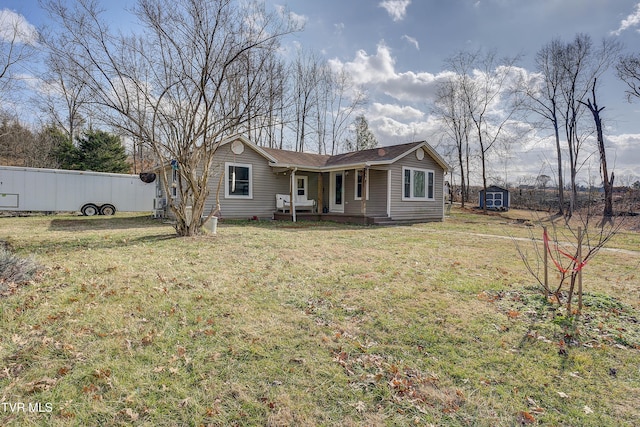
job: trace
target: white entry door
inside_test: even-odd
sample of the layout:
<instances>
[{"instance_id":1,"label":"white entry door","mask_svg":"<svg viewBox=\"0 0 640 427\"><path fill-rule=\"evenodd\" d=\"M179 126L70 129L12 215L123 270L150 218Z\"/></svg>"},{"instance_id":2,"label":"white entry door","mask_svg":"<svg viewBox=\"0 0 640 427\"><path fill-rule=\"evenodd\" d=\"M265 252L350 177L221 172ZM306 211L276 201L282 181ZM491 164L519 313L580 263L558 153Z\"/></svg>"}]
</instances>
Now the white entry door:
<instances>
[{"instance_id":1,"label":"white entry door","mask_svg":"<svg viewBox=\"0 0 640 427\"><path fill-rule=\"evenodd\" d=\"M331 173L330 180L330 212L344 213L344 171L336 171Z\"/></svg>"}]
</instances>

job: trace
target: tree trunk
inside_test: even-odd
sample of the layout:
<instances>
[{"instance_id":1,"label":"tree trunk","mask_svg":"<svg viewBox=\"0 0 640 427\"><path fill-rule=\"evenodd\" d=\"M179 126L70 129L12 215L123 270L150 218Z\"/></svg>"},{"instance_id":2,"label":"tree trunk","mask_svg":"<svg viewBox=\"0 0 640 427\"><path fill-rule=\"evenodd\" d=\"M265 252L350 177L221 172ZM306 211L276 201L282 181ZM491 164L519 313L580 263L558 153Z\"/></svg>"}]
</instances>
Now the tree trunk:
<instances>
[{"instance_id":1,"label":"tree trunk","mask_svg":"<svg viewBox=\"0 0 640 427\"><path fill-rule=\"evenodd\" d=\"M596 128L598 149L599 149L600 163L600 167L602 176L604 191L604 199L603 220L613 218L613 188L614 176L613 171L609 177L603 133L602 123L600 113L605 107L598 108L596 98L595 87L596 89L596 79L594 79L592 90L593 103L589 98L586 104L593 116Z\"/></svg>"},{"instance_id":2,"label":"tree trunk","mask_svg":"<svg viewBox=\"0 0 640 427\"><path fill-rule=\"evenodd\" d=\"M560 140L559 131L557 121L554 122L554 127L556 143L557 158L558 170L558 205L559 203L558 215L564 215L564 184L562 172L562 154Z\"/></svg>"}]
</instances>

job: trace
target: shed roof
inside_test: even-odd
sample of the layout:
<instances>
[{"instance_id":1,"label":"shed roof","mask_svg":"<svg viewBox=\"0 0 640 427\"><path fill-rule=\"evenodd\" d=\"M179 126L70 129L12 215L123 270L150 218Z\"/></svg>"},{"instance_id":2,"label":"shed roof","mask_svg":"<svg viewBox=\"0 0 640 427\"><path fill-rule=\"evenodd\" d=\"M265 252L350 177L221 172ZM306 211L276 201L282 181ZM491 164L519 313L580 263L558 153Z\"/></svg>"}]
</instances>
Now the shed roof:
<instances>
[{"instance_id":1,"label":"shed roof","mask_svg":"<svg viewBox=\"0 0 640 427\"><path fill-rule=\"evenodd\" d=\"M505 192L509 192L509 190L505 188L496 185L492 185L487 187L487 191L490 191L494 192L498 191ZM481 189L480 192L482 192L485 190Z\"/></svg>"}]
</instances>

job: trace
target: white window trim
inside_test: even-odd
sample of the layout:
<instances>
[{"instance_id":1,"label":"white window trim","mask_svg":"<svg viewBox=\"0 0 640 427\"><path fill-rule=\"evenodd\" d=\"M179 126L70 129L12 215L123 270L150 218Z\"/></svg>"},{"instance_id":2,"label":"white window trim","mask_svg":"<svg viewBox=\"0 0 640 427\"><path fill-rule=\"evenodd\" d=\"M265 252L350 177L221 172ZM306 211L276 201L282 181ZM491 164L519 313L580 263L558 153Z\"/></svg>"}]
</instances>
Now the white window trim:
<instances>
[{"instance_id":1,"label":"white window trim","mask_svg":"<svg viewBox=\"0 0 640 427\"><path fill-rule=\"evenodd\" d=\"M225 179L224 177L225 185L225 198L234 199L253 199L253 195L252 193L253 189L252 168L252 164L246 164L230 162L225 162ZM229 181L229 177L228 175L229 171L229 167L233 167L231 166L248 168L249 172L249 195L236 195L230 194Z\"/></svg>"},{"instance_id":2,"label":"white window trim","mask_svg":"<svg viewBox=\"0 0 640 427\"><path fill-rule=\"evenodd\" d=\"M354 178L354 200L362 200L362 197L358 197L357 195L358 191L358 177L359 173L363 171L363 169L360 169L355 171ZM369 188L370 176L369 169L366 169L366 196L367 194L366 200L369 200L369 197L370 193Z\"/></svg>"},{"instance_id":3,"label":"white window trim","mask_svg":"<svg viewBox=\"0 0 640 427\"><path fill-rule=\"evenodd\" d=\"M401 183L402 187L401 188L402 201L435 201L435 172L432 170L412 167L406 166L402 167ZM420 171L425 173L425 197L417 197L413 196L414 185L413 184L413 171ZM404 188L405 182L405 173L406 169L412 171L411 175L410 196L408 197L405 196ZM433 174L433 180L432 191L433 197L429 198L428 196L429 192L429 181L428 174Z\"/></svg>"}]
</instances>

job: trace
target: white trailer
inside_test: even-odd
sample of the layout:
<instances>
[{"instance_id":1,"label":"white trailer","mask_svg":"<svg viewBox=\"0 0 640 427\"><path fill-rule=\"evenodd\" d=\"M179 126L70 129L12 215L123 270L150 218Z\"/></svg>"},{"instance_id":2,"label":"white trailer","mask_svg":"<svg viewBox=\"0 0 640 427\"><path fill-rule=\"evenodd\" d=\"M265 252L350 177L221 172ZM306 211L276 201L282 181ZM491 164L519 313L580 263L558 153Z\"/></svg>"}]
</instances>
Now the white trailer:
<instances>
[{"instance_id":1,"label":"white trailer","mask_svg":"<svg viewBox=\"0 0 640 427\"><path fill-rule=\"evenodd\" d=\"M140 176L136 175L52 169L0 166L0 211L80 212L87 216L98 215L113 215L116 211L135 212L153 211L156 192L156 182L143 182Z\"/></svg>"}]
</instances>

